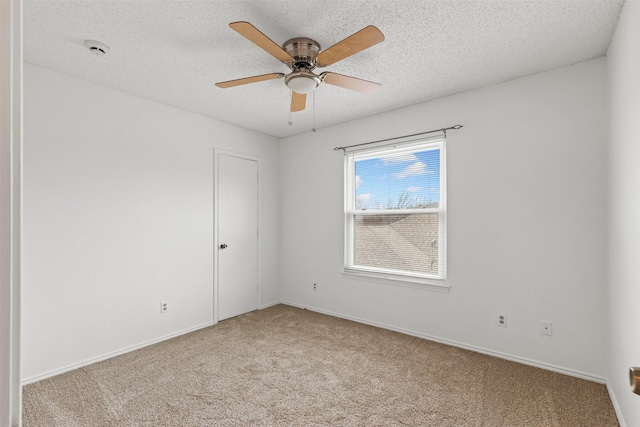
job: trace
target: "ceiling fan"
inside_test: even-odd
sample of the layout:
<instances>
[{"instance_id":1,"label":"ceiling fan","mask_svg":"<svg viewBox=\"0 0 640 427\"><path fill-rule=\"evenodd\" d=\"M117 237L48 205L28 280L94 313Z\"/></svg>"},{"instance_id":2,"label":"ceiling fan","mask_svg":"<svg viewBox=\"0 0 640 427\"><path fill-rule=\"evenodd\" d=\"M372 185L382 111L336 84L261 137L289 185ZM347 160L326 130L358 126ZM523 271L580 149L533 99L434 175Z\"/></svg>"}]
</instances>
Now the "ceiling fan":
<instances>
[{"instance_id":1,"label":"ceiling fan","mask_svg":"<svg viewBox=\"0 0 640 427\"><path fill-rule=\"evenodd\" d=\"M374 93L381 85L377 83L332 72L323 72L318 75L312 72L317 67L326 67L383 41L385 36L374 26L368 26L341 41L325 50L321 50L320 44L310 38L298 37L288 40L281 47L248 22L241 21L228 24L231 28L288 66L291 70L289 74L273 73L260 75L216 83L218 87L225 88L274 79L284 78L284 82L292 91L291 112L303 111L306 106L306 96L316 88L320 83L324 83L364 93Z\"/></svg>"}]
</instances>

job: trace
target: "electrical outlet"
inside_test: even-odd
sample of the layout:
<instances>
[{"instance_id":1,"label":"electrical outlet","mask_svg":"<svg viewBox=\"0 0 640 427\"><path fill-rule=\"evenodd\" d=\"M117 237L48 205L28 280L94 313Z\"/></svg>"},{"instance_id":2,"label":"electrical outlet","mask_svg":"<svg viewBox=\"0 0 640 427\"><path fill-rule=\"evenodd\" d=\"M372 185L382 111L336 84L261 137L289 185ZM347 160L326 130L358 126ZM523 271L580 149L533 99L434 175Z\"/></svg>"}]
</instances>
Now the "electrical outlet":
<instances>
[{"instance_id":1,"label":"electrical outlet","mask_svg":"<svg viewBox=\"0 0 640 427\"><path fill-rule=\"evenodd\" d=\"M313 283L313 290L316 291L318 290L318 286L317 283Z\"/></svg>"},{"instance_id":2,"label":"electrical outlet","mask_svg":"<svg viewBox=\"0 0 640 427\"><path fill-rule=\"evenodd\" d=\"M499 313L497 316L497 326L506 327L507 327L507 314L505 313Z\"/></svg>"},{"instance_id":3,"label":"electrical outlet","mask_svg":"<svg viewBox=\"0 0 640 427\"><path fill-rule=\"evenodd\" d=\"M162 315L168 311L168 304L165 302L161 302L160 305L160 311Z\"/></svg>"},{"instance_id":4,"label":"electrical outlet","mask_svg":"<svg viewBox=\"0 0 640 427\"><path fill-rule=\"evenodd\" d=\"M542 335L551 336L553 335L553 325L551 321L542 321L541 324L541 333Z\"/></svg>"}]
</instances>

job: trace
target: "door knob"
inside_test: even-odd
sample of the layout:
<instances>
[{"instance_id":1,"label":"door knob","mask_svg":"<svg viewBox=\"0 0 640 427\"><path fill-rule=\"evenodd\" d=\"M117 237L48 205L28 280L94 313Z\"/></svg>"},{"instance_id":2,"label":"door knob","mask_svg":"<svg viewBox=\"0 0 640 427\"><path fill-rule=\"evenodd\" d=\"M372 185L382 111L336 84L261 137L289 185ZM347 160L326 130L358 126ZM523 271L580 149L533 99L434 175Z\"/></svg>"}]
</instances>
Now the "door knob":
<instances>
[{"instance_id":1,"label":"door knob","mask_svg":"<svg viewBox=\"0 0 640 427\"><path fill-rule=\"evenodd\" d=\"M220 249L224 249L228 247L228 245L226 244L221 244L220 247Z\"/></svg>"},{"instance_id":2,"label":"door knob","mask_svg":"<svg viewBox=\"0 0 640 427\"><path fill-rule=\"evenodd\" d=\"M636 394L640 394L640 367L632 367L629 372L630 376L630 383L632 391Z\"/></svg>"}]
</instances>

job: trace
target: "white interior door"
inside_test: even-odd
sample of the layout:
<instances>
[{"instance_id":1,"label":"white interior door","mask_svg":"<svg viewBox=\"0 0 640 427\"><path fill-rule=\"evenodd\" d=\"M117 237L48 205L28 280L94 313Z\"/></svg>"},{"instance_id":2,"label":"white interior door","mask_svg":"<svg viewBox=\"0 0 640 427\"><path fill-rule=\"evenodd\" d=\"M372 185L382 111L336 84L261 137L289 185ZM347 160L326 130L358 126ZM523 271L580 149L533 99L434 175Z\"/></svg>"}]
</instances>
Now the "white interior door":
<instances>
[{"instance_id":1,"label":"white interior door","mask_svg":"<svg viewBox=\"0 0 640 427\"><path fill-rule=\"evenodd\" d=\"M217 157L218 199L218 239L217 243L218 261L218 320L222 320L258 309L258 161L220 153Z\"/></svg>"}]
</instances>

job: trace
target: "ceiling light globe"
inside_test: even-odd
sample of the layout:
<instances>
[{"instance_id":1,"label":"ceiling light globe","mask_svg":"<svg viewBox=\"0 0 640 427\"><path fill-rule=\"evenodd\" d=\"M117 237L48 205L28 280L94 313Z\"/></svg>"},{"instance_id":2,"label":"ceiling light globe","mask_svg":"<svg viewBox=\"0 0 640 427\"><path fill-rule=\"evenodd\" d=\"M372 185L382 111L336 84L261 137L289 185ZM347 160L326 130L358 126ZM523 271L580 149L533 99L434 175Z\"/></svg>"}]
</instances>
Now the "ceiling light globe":
<instances>
[{"instance_id":1,"label":"ceiling light globe","mask_svg":"<svg viewBox=\"0 0 640 427\"><path fill-rule=\"evenodd\" d=\"M319 82L319 78L312 73L306 72L294 72L289 75L285 80L286 85L294 92L301 94L307 94L311 92L318 86Z\"/></svg>"}]
</instances>

